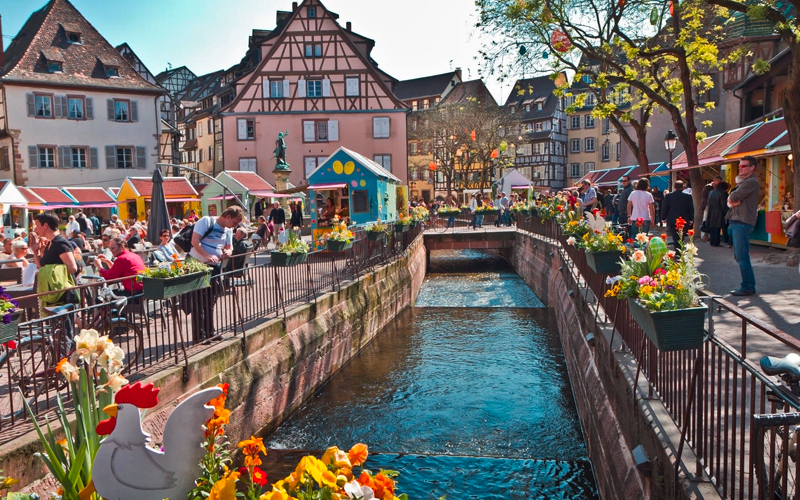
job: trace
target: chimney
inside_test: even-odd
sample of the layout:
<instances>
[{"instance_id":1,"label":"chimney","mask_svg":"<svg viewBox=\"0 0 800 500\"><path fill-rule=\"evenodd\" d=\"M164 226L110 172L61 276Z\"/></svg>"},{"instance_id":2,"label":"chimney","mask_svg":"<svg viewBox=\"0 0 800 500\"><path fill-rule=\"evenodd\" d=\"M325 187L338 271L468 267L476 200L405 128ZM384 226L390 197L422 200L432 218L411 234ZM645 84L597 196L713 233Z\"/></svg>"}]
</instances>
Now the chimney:
<instances>
[{"instance_id":1,"label":"chimney","mask_svg":"<svg viewBox=\"0 0 800 500\"><path fill-rule=\"evenodd\" d=\"M2 37L2 17L0 14L0 68L2 67L5 61L4 60L4 55Z\"/></svg>"},{"instance_id":2,"label":"chimney","mask_svg":"<svg viewBox=\"0 0 800 500\"><path fill-rule=\"evenodd\" d=\"M463 81L462 78L462 71L461 67L456 67L455 70L456 75L459 81Z\"/></svg>"},{"instance_id":3,"label":"chimney","mask_svg":"<svg viewBox=\"0 0 800 500\"><path fill-rule=\"evenodd\" d=\"M347 23L346 21L346 30L348 31L352 31L352 24L349 20Z\"/></svg>"},{"instance_id":4,"label":"chimney","mask_svg":"<svg viewBox=\"0 0 800 500\"><path fill-rule=\"evenodd\" d=\"M298 7L298 3L296 1L292 3L292 12L296 11Z\"/></svg>"}]
</instances>

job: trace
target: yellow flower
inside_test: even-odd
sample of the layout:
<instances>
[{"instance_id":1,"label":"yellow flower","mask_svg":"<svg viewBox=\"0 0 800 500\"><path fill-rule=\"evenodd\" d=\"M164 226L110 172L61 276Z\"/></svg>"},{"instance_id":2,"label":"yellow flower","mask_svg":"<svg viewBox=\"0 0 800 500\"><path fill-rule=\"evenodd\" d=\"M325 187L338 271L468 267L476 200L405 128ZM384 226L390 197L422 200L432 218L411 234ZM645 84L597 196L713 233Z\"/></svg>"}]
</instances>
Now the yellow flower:
<instances>
[{"instance_id":1,"label":"yellow flower","mask_svg":"<svg viewBox=\"0 0 800 500\"><path fill-rule=\"evenodd\" d=\"M215 483L210 492L208 500L236 500L236 482L239 477L239 472L232 472Z\"/></svg>"}]
</instances>

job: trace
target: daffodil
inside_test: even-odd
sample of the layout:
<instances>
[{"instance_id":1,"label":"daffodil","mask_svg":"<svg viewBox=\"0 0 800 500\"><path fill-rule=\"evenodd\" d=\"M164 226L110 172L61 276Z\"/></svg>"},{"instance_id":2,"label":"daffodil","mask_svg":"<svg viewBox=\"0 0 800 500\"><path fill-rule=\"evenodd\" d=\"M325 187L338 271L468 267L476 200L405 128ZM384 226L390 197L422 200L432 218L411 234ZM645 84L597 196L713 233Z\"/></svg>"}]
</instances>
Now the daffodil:
<instances>
[{"instance_id":1,"label":"daffodil","mask_svg":"<svg viewBox=\"0 0 800 500\"><path fill-rule=\"evenodd\" d=\"M109 373L108 382L104 385L114 392L119 391L124 385L128 384L128 380L123 377L120 373Z\"/></svg>"},{"instance_id":2,"label":"daffodil","mask_svg":"<svg viewBox=\"0 0 800 500\"><path fill-rule=\"evenodd\" d=\"M111 343L107 343L105 348L98 358L98 365L109 373L117 373L121 371L123 367L123 363L125 355L124 351L119 347Z\"/></svg>"},{"instance_id":3,"label":"daffodil","mask_svg":"<svg viewBox=\"0 0 800 500\"><path fill-rule=\"evenodd\" d=\"M60 373L66 379L71 382L77 382L80 378L79 372L77 368L69 362L68 358L63 358L56 366L56 371Z\"/></svg>"},{"instance_id":4,"label":"daffodil","mask_svg":"<svg viewBox=\"0 0 800 500\"><path fill-rule=\"evenodd\" d=\"M633 260L638 263L646 262L647 260L646 254L641 250L636 250L633 254Z\"/></svg>"},{"instance_id":5,"label":"daffodil","mask_svg":"<svg viewBox=\"0 0 800 500\"><path fill-rule=\"evenodd\" d=\"M570 236L566 241L570 246L574 246L576 243L576 239L572 236Z\"/></svg>"}]
</instances>

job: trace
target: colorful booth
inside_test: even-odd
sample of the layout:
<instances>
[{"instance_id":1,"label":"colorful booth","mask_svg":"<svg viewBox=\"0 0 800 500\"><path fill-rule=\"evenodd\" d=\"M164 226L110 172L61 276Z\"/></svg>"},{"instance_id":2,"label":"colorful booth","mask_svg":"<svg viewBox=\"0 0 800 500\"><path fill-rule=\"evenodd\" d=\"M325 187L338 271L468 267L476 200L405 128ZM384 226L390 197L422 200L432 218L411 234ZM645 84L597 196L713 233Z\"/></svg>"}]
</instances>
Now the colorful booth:
<instances>
[{"instance_id":1,"label":"colorful booth","mask_svg":"<svg viewBox=\"0 0 800 500\"><path fill-rule=\"evenodd\" d=\"M0 180L0 214L2 217L3 231L7 237L14 237L14 230L13 226L15 222L20 225L24 225L26 219L25 214L25 207L27 204L27 199L17 186L9 180Z\"/></svg>"},{"instance_id":2,"label":"colorful booth","mask_svg":"<svg viewBox=\"0 0 800 500\"><path fill-rule=\"evenodd\" d=\"M145 220L149 207L152 190L152 180L148 177L127 177L123 183L117 196L117 203L119 211L119 217L123 220ZM191 209L200 215L201 203L200 197L194 188L185 177L165 177L163 184L163 188L170 217L184 218Z\"/></svg>"},{"instance_id":3,"label":"colorful booth","mask_svg":"<svg viewBox=\"0 0 800 500\"><path fill-rule=\"evenodd\" d=\"M275 188L255 172L243 171L223 171L215 179L227 188L227 193L220 184L213 182L209 183L202 192L202 203L203 213L209 215L216 215L220 213L227 207L236 203L232 195L236 195L251 211L257 198L264 198L276 196L274 192Z\"/></svg>"},{"instance_id":4,"label":"colorful booth","mask_svg":"<svg viewBox=\"0 0 800 500\"><path fill-rule=\"evenodd\" d=\"M368 223L376 220L393 221L397 219L396 188L401 181L377 163L347 148L340 147L308 176L309 184L311 221L314 240L318 241L321 236L332 229L332 214L337 214L339 218L349 220L351 225Z\"/></svg>"}]
</instances>

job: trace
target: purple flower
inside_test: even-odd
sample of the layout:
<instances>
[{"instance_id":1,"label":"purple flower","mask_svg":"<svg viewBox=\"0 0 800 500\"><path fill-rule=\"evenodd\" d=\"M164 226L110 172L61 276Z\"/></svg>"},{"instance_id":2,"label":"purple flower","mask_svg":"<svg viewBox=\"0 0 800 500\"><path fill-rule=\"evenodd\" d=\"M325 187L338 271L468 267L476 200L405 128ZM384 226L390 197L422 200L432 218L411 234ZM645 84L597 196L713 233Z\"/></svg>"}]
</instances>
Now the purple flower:
<instances>
[{"instance_id":1,"label":"purple flower","mask_svg":"<svg viewBox=\"0 0 800 500\"><path fill-rule=\"evenodd\" d=\"M10 324L12 320L13 315L9 313L10 314L4 314L2 317L2 322L5 324Z\"/></svg>"}]
</instances>

